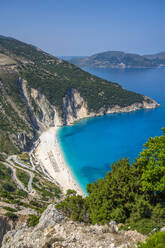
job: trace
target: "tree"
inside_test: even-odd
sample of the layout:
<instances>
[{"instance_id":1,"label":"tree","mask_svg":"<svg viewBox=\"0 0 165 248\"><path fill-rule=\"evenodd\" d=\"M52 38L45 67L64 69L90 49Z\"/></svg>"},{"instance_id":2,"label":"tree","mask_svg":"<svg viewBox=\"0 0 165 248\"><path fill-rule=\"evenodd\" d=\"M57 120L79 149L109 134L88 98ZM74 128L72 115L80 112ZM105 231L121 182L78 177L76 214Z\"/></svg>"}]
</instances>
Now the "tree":
<instances>
[{"instance_id":1,"label":"tree","mask_svg":"<svg viewBox=\"0 0 165 248\"><path fill-rule=\"evenodd\" d=\"M105 178L99 180L93 184L89 184L87 187L87 191L89 195L88 199L91 216L92 223L104 223L108 222L113 219L117 220L119 222L124 222L126 218L130 216L134 204L137 198L137 192L141 192L140 188L141 186L137 172L137 168L131 165L128 159L123 159L111 165L112 171L106 174Z\"/></svg>"},{"instance_id":2,"label":"tree","mask_svg":"<svg viewBox=\"0 0 165 248\"><path fill-rule=\"evenodd\" d=\"M149 139L144 146L146 148L140 153L140 157L137 159L137 163L140 167L142 171L142 178L141 176L142 184L142 190L145 192L149 192L154 195L165 194L165 135L162 135L159 137L149 138ZM164 133L165 134L165 129L163 129Z\"/></svg>"}]
</instances>

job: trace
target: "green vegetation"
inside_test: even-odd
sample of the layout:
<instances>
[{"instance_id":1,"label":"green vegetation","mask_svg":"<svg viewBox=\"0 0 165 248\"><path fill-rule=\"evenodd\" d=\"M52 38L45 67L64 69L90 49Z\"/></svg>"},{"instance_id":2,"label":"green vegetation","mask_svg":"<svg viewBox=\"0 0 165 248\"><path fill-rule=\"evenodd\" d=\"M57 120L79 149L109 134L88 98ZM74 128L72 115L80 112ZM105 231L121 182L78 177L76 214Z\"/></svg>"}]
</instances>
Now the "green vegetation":
<instances>
[{"instance_id":1,"label":"green vegetation","mask_svg":"<svg viewBox=\"0 0 165 248\"><path fill-rule=\"evenodd\" d=\"M147 243L141 244L137 247L139 248L164 248L165 246L165 232L157 232L157 233L153 235L150 237L149 238L146 242Z\"/></svg>"},{"instance_id":2,"label":"green vegetation","mask_svg":"<svg viewBox=\"0 0 165 248\"><path fill-rule=\"evenodd\" d=\"M26 152L24 152L20 154L19 157L23 162L29 165L30 165L30 161L29 154Z\"/></svg>"},{"instance_id":3,"label":"green vegetation","mask_svg":"<svg viewBox=\"0 0 165 248\"><path fill-rule=\"evenodd\" d=\"M18 80L19 74L15 72L9 73L1 72L0 70L0 81L2 81L2 84L0 84L0 96L1 94L0 103L1 107L0 118L0 153L4 152L5 153L9 154L18 153L19 149L20 149L19 145L18 136L21 133L25 133L30 136L33 134L32 126L31 128L29 121L29 118L26 112L26 107L24 102L20 94L18 83ZM27 138L27 142L28 144L28 140ZM15 142L12 141L15 140Z\"/></svg>"},{"instance_id":4,"label":"green vegetation","mask_svg":"<svg viewBox=\"0 0 165 248\"><path fill-rule=\"evenodd\" d=\"M0 197L2 197L10 199L14 198L16 196L21 197L26 195L26 192L23 191L18 189L16 184L14 182L11 175L11 169L6 167L1 161L0 163L0 193Z\"/></svg>"},{"instance_id":5,"label":"green vegetation","mask_svg":"<svg viewBox=\"0 0 165 248\"><path fill-rule=\"evenodd\" d=\"M89 207L87 198L82 198L82 196L76 194L76 191L72 190L68 190L66 196L65 200L60 203L56 205L57 209L61 210L68 216L72 219L76 221L83 221L87 223L92 221L91 220L89 213Z\"/></svg>"},{"instance_id":6,"label":"green vegetation","mask_svg":"<svg viewBox=\"0 0 165 248\"><path fill-rule=\"evenodd\" d=\"M16 171L16 175L19 180L23 183L23 185L27 188L29 180L29 174L24 171L25 170L19 169L17 167Z\"/></svg>"},{"instance_id":7,"label":"green vegetation","mask_svg":"<svg viewBox=\"0 0 165 248\"><path fill-rule=\"evenodd\" d=\"M33 180L33 181L32 185L35 190L36 190L38 194L44 202L45 201L49 201L50 199L54 200L52 199L60 199L62 193L60 188L54 184L44 179L40 176L38 175L40 174L36 174Z\"/></svg>"},{"instance_id":8,"label":"green vegetation","mask_svg":"<svg viewBox=\"0 0 165 248\"><path fill-rule=\"evenodd\" d=\"M38 173L34 172L35 174L35 178L34 176L32 187L36 190L36 194L33 198L31 195L29 199L28 194L28 193L24 191L19 189L13 180L11 174L11 169L6 167L1 161L0 164L0 195L1 201L10 204L15 205L15 208L8 206L4 206L3 208L4 210L9 211L5 214L9 215L9 213L13 213L17 211L19 209L25 208L29 208L33 209L38 213L36 214L41 214L46 208L49 204L53 202L57 202L60 198L62 194L62 193L59 187L48 181L44 178ZM28 174L22 170L21 169L17 169L17 175L20 181L22 181L25 186L27 186L27 185L29 178Z\"/></svg>"},{"instance_id":9,"label":"green vegetation","mask_svg":"<svg viewBox=\"0 0 165 248\"><path fill-rule=\"evenodd\" d=\"M40 217L40 216L33 215L29 215L28 221L28 225L29 227L33 227L37 225L39 221Z\"/></svg>"},{"instance_id":10,"label":"green vegetation","mask_svg":"<svg viewBox=\"0 0 165 248\"><path fill-rule=\"evenodd\" d=\"M93 111L98 112L101 107L107 108L116 105L123 107L130 105L136 102L142 102L144 99L142 95L138 94L125 90L117 84L112 83L94 76L92 76L88 73L83 71L80 69L66 63L61 63L57 64L54 62L51 66L46 60L44 65L25 65L22 71L23 76L29 82L28 86L38 89L46 96L50 103L58 107L59 112L63 115L63 97L67 94L69 94L70 89L77 89L80 94L86 101L88 105L89 111ZM51 71L51 73L47 75L47 71Z\"/></svg>"},{"instance_id":11,"label":"green vegetation","mask_svg":"<svg viewBox=\"0 0 165 248\"><path fill-rule=\"evenodd\" d=\"M143 191L146 191L151 193L155 192L153 198L157 196L155 195L164 194L161 192L165 192L165 137L163 136L159 136L161 137L150 138L146 144L145 143L145 147L148 149L144 149L137 161L139 165L143 170L142 181L142 185ZM159 179L161 180L159 182L158 178ZM163 129L164 131L165 133L165 129ZM164 197L164 196L165 195L161 196Z\"/></svg>"},{"instance_id":12,"label":"green vegetation","mask_svg":"<svg viewBox=\"0 0 165 248\"><path fill-rule=\"evenodd\" d=\"M4 208L3 206L3 209L8 211L11 212L17 212L17 210L13 208L5 206Z\"/></svg>"},{"instance_id":13,"label":"green vegetation","mask_svg":"<svg viewBox=\"0 0 165 248\"><path fill-rule=\"evenodd\" d=\"M94 223L93 224L99 223L102 224L110 222L112 220L116 220L119 224L120 222L125 223L124 229L130 227L146 234L155 228L159 229L164 225L165 219L165 190L164 183L165 151L165 135L159 136L161 137L150 138L144 146L144 149L134 163L132 164L126 159L119 160L117 163L112 164L111 171L107 173L103 179L100 179L93 183L87 185L88 197L83 198L72 191L69 191L65 199L56 206L63 211L66 215L75 220Z\"/></svg>"}]
</instances>

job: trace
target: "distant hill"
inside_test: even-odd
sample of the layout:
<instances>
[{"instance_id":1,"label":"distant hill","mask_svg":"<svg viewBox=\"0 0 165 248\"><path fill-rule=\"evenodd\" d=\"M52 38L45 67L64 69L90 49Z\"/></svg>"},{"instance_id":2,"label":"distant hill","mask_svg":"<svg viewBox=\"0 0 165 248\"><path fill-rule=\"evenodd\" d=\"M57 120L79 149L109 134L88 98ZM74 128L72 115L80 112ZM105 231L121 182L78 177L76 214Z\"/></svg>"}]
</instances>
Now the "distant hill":
<instances>
[{"instance_id":1,"label":"distant hill","mask_svg":"<svg viewBox=\"0 0 165 248\"><path fill-rule=\"evenodd\" d=\"M141 56L143 55L127 53L119 51L108 51L106 52L100 53L87 57L71 57L67 59L67 57L66 56L66 60L82 68L86 67L91 68L142 68L152 68L156 67L163 66L165 65L165 52L160 53L151 55L147 55Z\"/></svg>"},{"instance_id":2,"label":"distant hill","mask_svg":"<svg viewBox=\"0 0 165 248\"><path fill-rule=\"evenodd\" d=\"M149 59L155 63L159 66L165 65L165 51L160 53L149 55L144 55L143 57L147 58L148 59Z\"/></svg>"},{"instance_id":3,"label":"distant hill","mask_svg":"<svg viewBox=\"0 0 165 248\"><path fill-rule=\"evenodd\" d=\"M69 61L73 59L78 59L87 57L85 56L60 56L57 58L64 60Z\"/></svg>"}]
</instances>

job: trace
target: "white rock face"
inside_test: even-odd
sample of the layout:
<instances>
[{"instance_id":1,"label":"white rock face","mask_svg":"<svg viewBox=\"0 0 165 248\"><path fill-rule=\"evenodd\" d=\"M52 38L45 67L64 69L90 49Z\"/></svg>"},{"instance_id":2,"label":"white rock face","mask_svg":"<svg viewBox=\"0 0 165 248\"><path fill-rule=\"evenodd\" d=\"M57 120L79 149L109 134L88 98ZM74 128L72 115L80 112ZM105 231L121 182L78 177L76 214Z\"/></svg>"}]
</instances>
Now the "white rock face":
<instances>
[{"instance_id":1,"label":"white rock face","mask_svg":"<svg viewBox=\"0 0 165 248\"><path fill-rule=\"evenodd\" d=\"M62 124L57 111L56 110L55 106L52 106L47 99L42 93L37 90L32 88L31 87L30 92L28 91L27 82L28 81L22 80L22 90L24 95L25 101L26 101L29 108L29 112L31 112L31 117L32 115L33 120L38 128L38 132L41 133L47 129L48 128L53 126L60 125Z\"/></svg>"},{"instance_id":2,"label":"white rock face","mask_svg":"<svg viewBox=\"0 0 165 248\"><path fill-rule=\"evenodd\" d=\"M135 103L131 105L125 107L121 107L118 105L113 106L115 107L110 107L107 109L103 108L105 107L100 108L98 112L97 113L91 112L90 113L86 102L82 97L81 97L79 92L75 89L71 89L63 99L64 122L64 124L68 125L72 125L75 122L81 119L86 118L97 116L101 116L107 114L117 113L126 112L130 112L135 111L141 109L149 109L158 107L160 105L157 102L148 97L144 96L144 101L141 103Z\"/></svg>"},{"instance_id":3,"label":"white rock face","mask_svg":"<svg viewBox=\"0 0 165 248\"><path fill-rule=\"evenodd\" d=\"M144 101L141 103L135 103L129 106L121 107L118 105L113 106L106 109L104 107L100 108L97 113L93 112L89 112L88 105L87 103L76 89L68 89L67 93L63 99L63 117L61 118L56 107L50 104L45 95L41 94L38 90L31 88L29 93L28 84L26 80L20 80L22 90L22 94L31 114L31 119L39 133L41 133L50 127L56 126L60 126L64 124L71 125L75 122L81 119L86 118L97 116L101 116L105 114L136 111L136 110L144 108L148 109L153 108L160 106L155 101L148 97L144 97ZM98 93L102 95L102 92Z\"/></svg>"},{"instance_id":4,"label":"white rock face","mask_svg":"<svg viewBox=\"0 0 165 248\"><path fill-rule=\"evenodd\" d=\"M88 113L88 108L86 103L83 98L82 98L77 90L73 89L72 88L64 98L63 101L64 119L64 123L68 125L73 124L74 122L79 120L90 116Z\"/></svg>"},{"instance_id":5,"label":"white rock face","mask_svg":"<svg viewBox=\"0 0 165 248\"><path fill-rule=\"evenodd\" d=\"M102 226L96 225L86 225L81 223L70 221L66 219L57 211L53 205L50 205L44 212L41 217L39 223L36 227L32 228L25 228L9 231L4 237L2 245L2 248L24 248L22 247L31 248L41 248L45 247L60 248L64 247L71 248L131 248L135 248L138 241L145 241L146 237L136 231L120 232L115 233L111 232L111 226L109 225Z\"/></svg>"}]
</instances>

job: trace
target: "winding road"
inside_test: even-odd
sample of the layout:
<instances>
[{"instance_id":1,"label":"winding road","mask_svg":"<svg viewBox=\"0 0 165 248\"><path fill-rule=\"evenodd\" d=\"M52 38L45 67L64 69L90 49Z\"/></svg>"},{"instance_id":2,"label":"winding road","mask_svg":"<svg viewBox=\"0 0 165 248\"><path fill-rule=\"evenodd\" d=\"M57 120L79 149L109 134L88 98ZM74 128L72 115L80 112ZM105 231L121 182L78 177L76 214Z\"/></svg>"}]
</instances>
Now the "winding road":
<instances>
[{"instance_id":1,"label":"winding road","mask_svg":"<svg viewBox=\"0 0 165 248\"><path fill-rule=\"evenodd\" d=\"M16 183L18 186L20 188L30 194L35 194L35 190L32 188L32 184L34 176L34 173L31 171L29 170L35 170L32 166L32 168L26 165L19 161L17 156L15 155L11 155L13 156L9 156L6 160L5 165L6 163L6 166L10 167L12 171L12 175L13 179ZM20 169L26 172L27 174L28 172L29 178L28 184L27 186L27 190L25 187L19 179L17 178L16 173L16 168L19 169ZM17 167L16 163L17 164L19 165ZM14 164L15 162L16 164ZM14 163L13 162L14 160Z\"/></svg>"},{"instance_id":2,"label":"winding road","mask_svg":"<svg viewBox=\"0 0 165 248\"><path fill-rule=\"evenodd\" d=\"M33 162L33 158L39 167L43 174L43 177L44 179L49 181L58 185L58 184L49 174L45 169L36 159L33 153L33 152L40 141L38 139L38 141L31 151L29 153L29 158L31 166L23 163L24 162L20 161L17 155L12 155L8 156L8 157L4 163L4 164L12 170L12 177L14 181L20 189L28 193L28 194L35 195L36 191L33 189L32 185L35 174L33 173L36 171L36 167L34 163ZM29 176L29 180L26 188L23 184L18 178L16 174L16 169L20 169L26 172Z\"/></svg>"},{"instance_id":3,"label":"winding road","mask_svg":"<svg viewBox=\"0 0 165 248\"><path fill-rule=\"evenodd\" d=\"M24 190L22 191L28 192L20 180L17 178L16 173L16 168L9 164L10 163L4 162L2 163L4 164L9 168L11 169L12 173L12 177L14 182L15 182L19 189Z\"/></svg>"}]
</instances>

